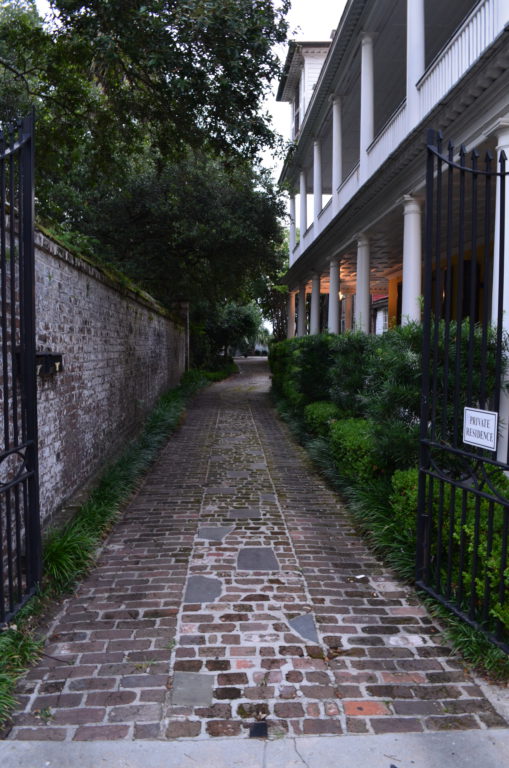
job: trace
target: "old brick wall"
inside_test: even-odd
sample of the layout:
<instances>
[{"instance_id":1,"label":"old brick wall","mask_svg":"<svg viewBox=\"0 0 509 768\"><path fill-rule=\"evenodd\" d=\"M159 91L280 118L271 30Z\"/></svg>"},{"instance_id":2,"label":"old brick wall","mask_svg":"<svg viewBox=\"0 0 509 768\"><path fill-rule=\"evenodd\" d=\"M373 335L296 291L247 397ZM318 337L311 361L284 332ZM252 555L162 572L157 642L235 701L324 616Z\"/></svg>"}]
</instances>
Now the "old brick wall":
<instances>
[{"instance_id":1,"label":"old brick wall","mask_svg":"<svg viewBox=\"0 0 509 768\"><path fill-rule=\"evenodd\" d=\"M36 238L36 302L37 352L48 351L63 354L62 372L38 378L38 399L41 514L46 521L116 453L134 435L157 398L167 389L177 384L185 367L186 345L185 323L172 317L147 295L128 288L115 278L65 250L38 232Z\"/></svg>"}]
</instances>

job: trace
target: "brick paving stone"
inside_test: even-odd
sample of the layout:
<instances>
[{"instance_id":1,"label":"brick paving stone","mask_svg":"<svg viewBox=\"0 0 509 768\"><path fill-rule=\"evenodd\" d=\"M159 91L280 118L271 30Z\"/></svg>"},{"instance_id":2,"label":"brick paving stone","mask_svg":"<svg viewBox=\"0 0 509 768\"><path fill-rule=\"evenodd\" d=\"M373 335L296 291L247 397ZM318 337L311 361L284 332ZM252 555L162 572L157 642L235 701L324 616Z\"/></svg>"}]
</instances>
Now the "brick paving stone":
<instances>
[{"instance_id":1,"label":"brick paving stone","mask_svg":"<svg viewBox=\"0 0 509 768\"><path fill-rule=\"evenodd\" d=\"M241 363L241 375L209 387L195 398L179 431L171 437L156 464L104 544L96 568L63 605L49 630L47 653L19 684L19 706L9 738L64 740L247 737L253 723L267 721L269 736L404 732L495 727L505 723L440 639L438 628L412 590L379 563L356 532L343 504L314 472L304 451L296 445L270 405L266 361L255 359ZM190 678L204 680L205 701L184 692L183 681ZM171 698L175 683L180 696Z\"/></svg>"}]
</instances>

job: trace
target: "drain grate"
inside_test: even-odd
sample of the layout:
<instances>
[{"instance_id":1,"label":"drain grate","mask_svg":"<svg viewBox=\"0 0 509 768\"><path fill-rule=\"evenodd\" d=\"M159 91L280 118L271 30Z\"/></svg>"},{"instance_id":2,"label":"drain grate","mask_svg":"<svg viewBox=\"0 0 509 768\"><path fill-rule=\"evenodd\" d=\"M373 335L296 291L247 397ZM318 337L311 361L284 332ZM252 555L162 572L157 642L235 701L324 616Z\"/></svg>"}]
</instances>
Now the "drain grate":
<instances>
[{"instance_id":1,"label":"drain grate","mask_svg":"<svg viewBox=\"0 0 509 768\"><path fill-rule=\"evenodd\" d=\"M250 727L249 738L267 738L268 734L268 730L267 723L263 721L264 722L257 722L253 723Z\"/></svg>"}]
</instances>

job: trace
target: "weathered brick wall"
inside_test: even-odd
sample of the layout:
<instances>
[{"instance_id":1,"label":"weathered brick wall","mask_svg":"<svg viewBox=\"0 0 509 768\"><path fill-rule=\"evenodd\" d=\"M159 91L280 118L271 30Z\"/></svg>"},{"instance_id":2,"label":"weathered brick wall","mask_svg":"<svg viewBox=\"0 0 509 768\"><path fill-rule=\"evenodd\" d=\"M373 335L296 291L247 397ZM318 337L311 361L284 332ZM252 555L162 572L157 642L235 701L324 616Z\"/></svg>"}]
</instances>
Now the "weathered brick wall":
<instances>
[{"instance_id":1,"label":"weathered brick wall","mask_svg":"<svg viewBox=\"0 0 509 768\"><path fill-rule=\"evenodd\" d=\"M45 377L38 376L38 397L41 512L43 520L47 520L116 453L135 432L156 400L165 390L177 384L185 366L186 342L185 324L171 317L148 296L131 290L86 262L72 255L38 232L36 238L36 302L37 352L50 351L63 354L62 372Z\"/></svg>"}]
</instances>

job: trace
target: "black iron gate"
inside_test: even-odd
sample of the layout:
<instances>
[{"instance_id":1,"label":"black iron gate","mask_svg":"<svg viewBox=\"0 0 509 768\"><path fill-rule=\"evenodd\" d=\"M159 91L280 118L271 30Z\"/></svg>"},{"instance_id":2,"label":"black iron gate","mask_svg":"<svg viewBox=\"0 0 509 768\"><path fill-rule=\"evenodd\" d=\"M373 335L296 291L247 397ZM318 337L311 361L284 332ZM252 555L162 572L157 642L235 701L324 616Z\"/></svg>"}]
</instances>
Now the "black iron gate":
<instances>
[{"instance_id":1,"label":"black iron gate","mask_svg":"<svg viewBox=\"0 0 509 768\"><path fill-rule=\"evenodd\" d=\"M509 575L508 552L509 513L507 381L508 357L507 329L509 325L507 288L504 300L504 270L506 159L503 152L497 162L488 151L482 158L475 152L468 156L462 146L457 154L453 146L443 147L441 135L430 132L428 140L423 350L423 395L422 400L417 569L417 583L468 623L483 630L493 642L509 652Z\"/></svg>"},{"instance_id":2,"label":"black iron gate","mask_svg":"<svg viewBox=\"0 0 509 768\"><path fill-rule=\"evenodd\" d=\"M33 114L0 135L0 340L1 416L3 424L3 442L0 446L0 623L6 623L34 591L40 577L41 561L38 485L37 431L34 299L34 180L34 120Z\"/></svg>"}]
</instances>

